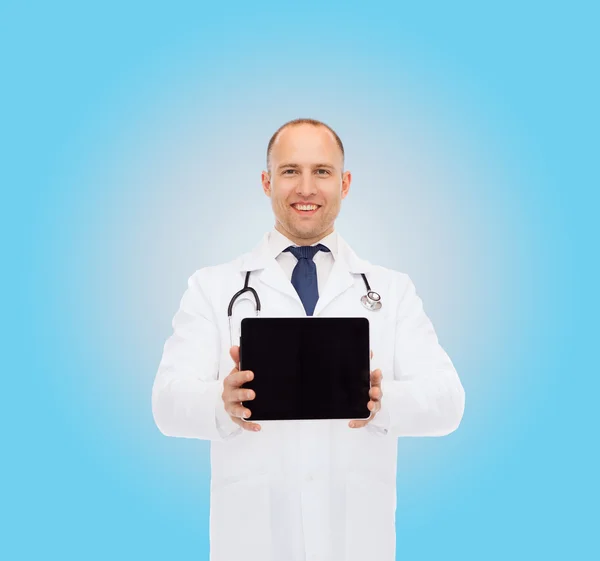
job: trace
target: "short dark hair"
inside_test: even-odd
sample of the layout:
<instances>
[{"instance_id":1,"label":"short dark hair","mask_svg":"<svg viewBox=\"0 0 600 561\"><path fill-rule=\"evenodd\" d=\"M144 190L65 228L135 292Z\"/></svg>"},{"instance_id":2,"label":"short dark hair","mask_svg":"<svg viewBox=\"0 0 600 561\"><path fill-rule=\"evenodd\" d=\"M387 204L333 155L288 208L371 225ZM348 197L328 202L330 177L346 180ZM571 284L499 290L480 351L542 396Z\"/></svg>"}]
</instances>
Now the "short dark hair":
<instances>
[{"instance_id":1,"label":"short dark hair","mask_svg":"<svg viewBox=\"0 0 600 561\"><path fill-rule=\"evenodd\" d=\"M318 120L307 118L299 118L287 122L284 124L274 133L269 141L267 148L267 170L269 170L270 164L270 157L273 145L282 131L287 127L305 124L309 124L315 126L322 126L329 130L333 135L337 144L341 151L343 159L345 155L342 141L336 132L328 125Z\"/></svg>"}]
</instances>

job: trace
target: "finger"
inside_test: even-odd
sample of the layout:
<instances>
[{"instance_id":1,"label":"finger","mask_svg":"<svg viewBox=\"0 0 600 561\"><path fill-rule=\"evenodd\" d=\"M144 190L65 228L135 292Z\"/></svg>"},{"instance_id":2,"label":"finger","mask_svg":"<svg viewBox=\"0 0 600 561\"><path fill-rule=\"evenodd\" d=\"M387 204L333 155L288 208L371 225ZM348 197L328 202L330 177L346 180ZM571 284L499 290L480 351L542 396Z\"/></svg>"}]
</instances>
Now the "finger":
<instances>
[{"instance_id":1,"label":"finger","mask_svg":"<svg viewBox=\"0 0 600 561\"><path fill-rule=\"evenodd\" d=\"M257 432L261 430L261 426L259 424L241 420L241 419L235 417L231 417L232 420L239 426L243 429L248 431Z\"/></svg>"},{"instance_id":2,"label":"finger","mask_svg":"<svg viewBox=\"0 0 600 561\"><path fill-rule=\"evenodd\" d=\"M349 426L351 428L361 428L367 425L370 420L371 419L366 419L364 420L356 420L350 421Z\"/></svg>"},{"instance_id":3,"label":"finger","mask_svg":"<svg viewBox=\"0 0 600 561\"><path fill-rule=\"evenodd\" d=\"M349 422L349 428L361 428L365 426L373 419L376 414L380 409L380 404L370 401L367 406L371 413L367 419L359 419L353 420Z\"/></svg>"},{"instance_id":4,"label":"finger","mask_svg":"<svg viewBox=\"0 0 600 561\"><path fill-rule=\"evenodd\" d=\"M241 403L237 402L238 403L230 403L225 406L227 412L233 417L240 419L245 418L245 419L250 418L251 412L248 408L244 407Z\"/></svg>"},{"instance_id":5,"label":"finger","mask_svg":"<svg viewBox=\"0 0 600 561\"><path fill-rule=\"evenodd\" d=\"M372 371L370 377L371 382L371 386L380 386L382 378L382 374L380 369L375 369L377 370Z\"/></svg>"},{"instance_id":6,"label":"finger","mask_svg":"<svg viewBox=\"0 0 600 561\"><path fill-rule=\"evenodd\" d=\"M237 369L238 368L239 370L239 346L232 346L229 351L231 357Z\"/></svg>"},{"instance_id":7,"label":"finger","mask_svg":"<svg viewBox=\"0 0 600 561\"><path fill-rule=\"evenodd\" d=\"M224 386L230 389L238 388L248 381L252 380L254 376L252 371L238 371L230 373L225 379L224 382Z\"/></svg>"},{"instance_id":8,"label":"finger","mask_svg":"<svg viewBox=\"0 0 600 561\"><path fill-rule=\"evenodd\" d=\"M369 391L369 397L370 397L372 401L378 401L380 400L382 396L382 392L380 386L373 386Z\"/></svg>"},{"instance_id":9,"label":"finger","mask_svg":"<svg viewBox=\"0 0 600 561\"><path fill-rule=\"evenodd\" d=\"M368 402L367 406L369 410L373 413L375 413L379 411L381 407L381 402L377 401L372 401L372 400Z\"/></svg>"},{"instance_id":10,"label":"finger","mask_svg":"<svg viewBox=\"0 0 600 561\"><path fill-rule=\"evenodd\" d=\"M370 358L372 359L374 355L373 351L371 349L370 354Z\"/></svg>"},{"instance_id":11,"label":"finger","mask_svg":"<svg viewBox=\"0 0 600 561\"><path fill-rule=\"evenodd\" d=\"M237 390L232 390L230 393L231 398L230 401L238 403L244 401L253 400L255 397L255 391L248 389L239 389Z\"/></svg>"}]
</instances>

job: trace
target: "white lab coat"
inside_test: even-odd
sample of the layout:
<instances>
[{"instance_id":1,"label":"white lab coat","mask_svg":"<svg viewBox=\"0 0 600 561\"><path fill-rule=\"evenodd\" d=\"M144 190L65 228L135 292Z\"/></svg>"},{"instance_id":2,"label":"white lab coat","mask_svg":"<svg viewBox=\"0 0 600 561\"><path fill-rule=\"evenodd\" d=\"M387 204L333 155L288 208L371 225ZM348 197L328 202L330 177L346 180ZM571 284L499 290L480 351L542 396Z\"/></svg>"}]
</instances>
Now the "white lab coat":
<instances>
[{"instance_id":1,"label":"white lab coat","mask_svg":"<svg viewBox=\"0 0 600 561\"><path fill-rule=\"evenodd\" d=\"M152 406L156 424L164 435L211 440L211 473L210 537L212 561L359 561L370 559L389 561L395 560L395 531L397 436L441 436L456 430L461 420L465 403L464 390L450 359L441 346L409 276L360 260L339 234L338 254L313 314L318 317L360 316L369 318L373 369L382 368L382 409L367 427L350 429L347 420L333 420L262 422L261 432L243 431L222 414L223 380L232 369L227 309L231 297L244 286L245 271L252 271L249 284L259 292L263 317L306 316L304 308L294 288L268 250L267 233L254 250L229 263L200 269L192 275L173 321L174 332L167 341L153 387ZM359 300L366 290L360 273L365 273L372 289L381 293L383 308L375 313L365 309ZM254 315L254 300L246 292L234 307L234 336L238 337L240 319ZM228 422L218 424L219 411Z\"/></svg>"}]
</instances>

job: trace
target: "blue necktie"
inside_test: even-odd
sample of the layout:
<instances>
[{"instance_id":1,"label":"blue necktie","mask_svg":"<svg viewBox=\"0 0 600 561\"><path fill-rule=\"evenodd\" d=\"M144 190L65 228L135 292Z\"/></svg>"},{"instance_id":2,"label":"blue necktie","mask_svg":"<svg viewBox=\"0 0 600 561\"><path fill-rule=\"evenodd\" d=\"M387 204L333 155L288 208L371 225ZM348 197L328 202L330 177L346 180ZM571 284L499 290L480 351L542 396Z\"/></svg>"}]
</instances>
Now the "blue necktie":
<instances>
[{"instance_id":1,"label":"blue necktie","mask_svg":"<svg viewBox=\"0 0 600 561\"><path fill-rule=\"evenodd\" d=\"M291 252L298 260L292 274L291 281L301 300L308 316L312 316L319 296L318 292L317 275L316 266L313 260L315 254L319 251L330 252L328 248L320 243L315 246L300 246L298 247L290 246L283 251L287 252Z\"/></svg>"}]
</instances>

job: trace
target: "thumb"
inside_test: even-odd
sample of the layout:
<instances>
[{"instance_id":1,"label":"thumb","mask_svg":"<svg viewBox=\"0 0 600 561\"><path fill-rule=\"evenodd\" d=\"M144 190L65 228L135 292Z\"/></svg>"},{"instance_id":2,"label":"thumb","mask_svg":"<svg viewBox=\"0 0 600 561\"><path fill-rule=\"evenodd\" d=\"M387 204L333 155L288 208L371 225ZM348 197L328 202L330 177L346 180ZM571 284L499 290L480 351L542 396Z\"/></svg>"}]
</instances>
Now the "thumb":
<instances>
[{"instance_id":1,"label":"thumb","mask_svg":"<svg viewBox=\"0 0 600 561\"><path fill-rule=\"evenodd\" d=\"M235 366L239 369L239 346L232 346L229 351L230 355L234 362Z\"/></svg>"}]
</instances>

